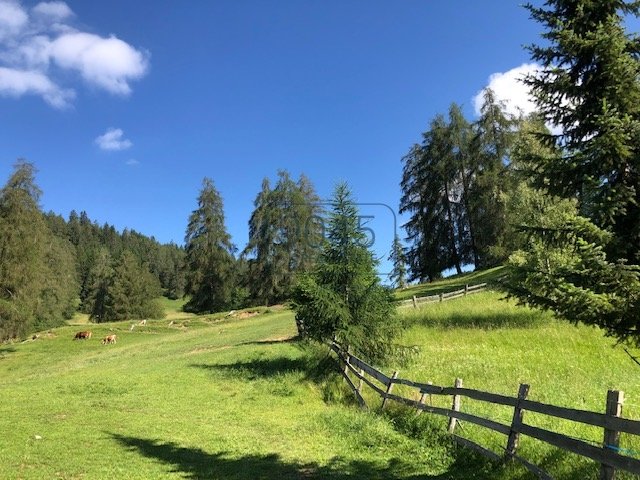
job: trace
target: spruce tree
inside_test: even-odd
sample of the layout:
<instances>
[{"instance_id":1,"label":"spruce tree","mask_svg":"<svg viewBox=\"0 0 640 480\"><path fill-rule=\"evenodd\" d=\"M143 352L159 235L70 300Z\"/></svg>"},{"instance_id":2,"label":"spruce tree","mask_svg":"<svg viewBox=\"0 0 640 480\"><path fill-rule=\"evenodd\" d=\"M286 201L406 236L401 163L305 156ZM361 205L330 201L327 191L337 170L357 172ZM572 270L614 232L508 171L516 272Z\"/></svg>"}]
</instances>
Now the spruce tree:
<instances>
[{"instance_id":1,"label":"spruce tree","mask_svg":"<svg viewBox=\"0 0 640 480\"><path fill-rule=\"evenodd\" d=\"M235 248L231 241L231 237L226 231L222 200L211 179L205 177L198 199L198 208L190 215L185 237L185 257L186 279L185 294L190 297L184 308L187 312L206 313L221 311L230 305L233 291L236 281L234 271L234 255Z\"/></svg>"},{"instance_id":2,"label":"spruce tree","mask_svg":"<svg viewBox=\"0 0 640 480\"><path fill-rule=\"evenodd\" d=\"M626 263L640 263L640 213L638 206L640 135L640 43L637 36L626 35L623 25L623 14L639 15L640 3L615 0L548 0L543 9L527 5L533 18L546 26L547 45L530 47L533 58L542 64L542 71L527 79L545 119L563 129L559 135L539 134L553 150L534 152L529 156L535 168L537 185L550 192L578 202L577 211L566 210L540 218L536 224L523 229L528 235L527 245L511 257L511 277L508 282L510 293L524 303L545 308L570 321L598 325L608 334L623 340L640 341L640 326L638 320L640 293L640 267Z\"/></svg>"},{"instance_id":3,"label":"spruce tree","mask_svg":"<svg viewBox=\"0 0 640 480\"><path fill-rule=\"evenodd\" d=\"M381 285L375 270L377 263L373 255L366 247L367 237L359 227L358 209L346 184L338 184L331 203L327 228L327 238L316 266L310 274L302 276L294 293L294 306L300 335L323 341L335 339L342 344L351 346L355 352L372 360L380 360L390 353L392 340L398 332L398 323L390 290Z\"/></svg>"},{"instance_id":4,"label":"spruce tree","mask_svg":"<svg viewBox=\"0 0 640 480\"><path fill-rule=\"evenodd\" d=\"M402 289L406 287L406 279L407 273L406 262L406 258L400 238L396 235L394 239L388 260L392 262L392 270L389 276L389 278L396 288Z\"/></svg>"},{"instance_id":5,"label":"spruce tree","mask_svg":"<svg viewBox=\"0 0 640 480\"><path fill-rule=\"evenodd\" d=\"M117 320L155 318L162 318L164 314L156 299L162 293L159 282L131 251L125 250L116 261L108 288L108 294L109 300L103 320Z\"/></svg>"},{"instance_id":6,"label":"spruce tree","mask_svg":"<svg viewBox=\"0 0 640 480\"><path fill-rule=\"evenodd\" d=\"M113 275L112 258L108 250L103 246L97 253L96 258L87 277L86 297L83 306L84 311L90 315L90 319L96 322L105 322L110 320L109 315L113 308L113 300L110 294L110 287L113 281Z\"/></svg>"},{"instance_id":7,"label":"spruce tree","mask_svg":"<svg viewBox=\"0 0 640 480\"><path fill-rule=\"evenodd\" d=\"M612 260L625 259L631 263L640 263L640 206L637 201L640 190L640 41L638 35L626 33L624 25L624 15L639 16L640 3L620 0L546 0L544 7L527 6L533 19L545 27L544 44L529 47L533 59L541 64L541 72L526 78L545 120L563 129L559 135L547 135L547 142L561 146L560 154L554 158L539 158L540 183L553 193L567 197L578 196L580 213L588 217L600 227L612 232L615 236L606 248Z\"/></svg>"}]
</instances>

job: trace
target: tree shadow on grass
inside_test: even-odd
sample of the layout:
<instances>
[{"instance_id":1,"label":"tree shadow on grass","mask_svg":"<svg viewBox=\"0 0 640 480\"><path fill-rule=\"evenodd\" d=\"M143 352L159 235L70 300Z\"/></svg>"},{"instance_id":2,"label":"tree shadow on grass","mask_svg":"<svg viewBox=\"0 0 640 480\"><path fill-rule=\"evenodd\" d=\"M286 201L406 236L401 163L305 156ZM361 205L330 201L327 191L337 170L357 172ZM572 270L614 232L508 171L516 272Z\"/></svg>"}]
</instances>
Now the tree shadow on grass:
<instances>
[{"instance_id":1,"label":"tree shadow on grass","mask_svg":"<svg viewBox=\"0 0 640 480\"><path fill-rule=\"evenodd\" d=\"M238 344L239 346L252 345L282 345L298 343L300 342L300 337L296 335L292 337L282 339L274 340L261 340L255 341L245 342Z\"/></svg>"},{"instance_id":2,"label":"tree shadow on grass","mask_svg":"<svg viewBox=\"0 0 640 480\"><path fill-rule=\"evenodd\" d=\"M11 346L0 346L0 359L4 358L4 357L8 356L8 354L14 353L18 350L15 347Z\"/></svg>"},{"instance_id":3,"label":"tree shadow on grass","mask_svg":"<svg viewBox=\"0 0 640 480\"><path fill-rule=\"evenodd\" d=\"M438 474L415 474L412 466L399 459L391 459L387 465L360 460L348 460L337 457L333 459L326 465L311 463L303 464L285 461L276 453L260 455L255 454L238 457L226 452L209 453L199 448L187 448L171 442L139 438L110 433L112 438L131 452L136 452L145 457L158 460L173 467L171 473L181 473L187 479L236 480L271 479L286 480L319 480L323 479L340 480L462 480L470 479L491 480L496 478L496 467L486 461L471 454L456 458L446 472Z\"/></svg>"},{"instance_id":4,"label":"tree shadow on grass","mask_svg":"<svg viewBox=\"0 0 640 480\"><path fill-rule=\"evenodd\" d=\"M479 313L476 311L464 312L466 311L452 311L446 314L439 313L435 315L428 311L411 313L407 315L406 326L421 325L432 327L477 329L486 330L513 328L534 328L549 321L549 317L543 316L539 312L522 309L522 311L510 311L502 312L490 311L483 313Z\"/></svg>"},{"instance_id":5,"label":"tree shadow on grass","mask_svg":"<svg viewBox=\"0 0 640 480\"><path fill-rule=\"evenodd\" d=\"M269 359L255 359L244 361L240 361L228 364L192 364L193 367L215 372L230 374L234 376L242 376L251 380L258 378L258 377L267 378L293 373L304 373L308 363L302 359L294 359L286 357L278 357Z\"/></svg>"},{"instance_id":6,"label":"tree shadow on grass","mask_svg":"<svg viewBox=\"0 0 640 480\"><path fill-rule=\"evenodd\" d=\"M261 358L225 364L192 364L191 367L202 369L215 373L219 373L237 377L241 376L250 380L261 378L271 378L289 374L299 375L302 379L316 382L320 382L336 371L337 362L329 355L320 358L311 356L304 356L297 358L282 357L268 358Z\"/></svg>"}]
</instances>

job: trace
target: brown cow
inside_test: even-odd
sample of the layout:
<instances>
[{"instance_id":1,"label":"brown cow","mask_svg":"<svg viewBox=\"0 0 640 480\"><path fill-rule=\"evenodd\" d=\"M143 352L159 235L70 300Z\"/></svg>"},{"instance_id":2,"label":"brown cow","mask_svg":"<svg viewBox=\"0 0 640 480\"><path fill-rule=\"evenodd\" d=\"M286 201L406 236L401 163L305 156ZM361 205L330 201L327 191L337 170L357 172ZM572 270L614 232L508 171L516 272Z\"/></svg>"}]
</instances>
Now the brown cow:
<instances>
[{"instance_id":1,"label":"brown cow","mask_svg":"<svg viewBox=\"0 0 640 480\"><path fill-rule=\"evenodd\" d=\"M116 344L116 334L112 334L107 336L102 340L102 344Z\"/></svg>"},{"instance_id":2,"label":"brown cow","mask_svg":"<svg viewBox=\"0 0 640 480\"><path fill-rule=\"evenodd\" d=\"M90 331L80 331L82 332L77 332L74 338L74 340L90 339L92 335L92 332Z\"/></svg>"}]
</instances>

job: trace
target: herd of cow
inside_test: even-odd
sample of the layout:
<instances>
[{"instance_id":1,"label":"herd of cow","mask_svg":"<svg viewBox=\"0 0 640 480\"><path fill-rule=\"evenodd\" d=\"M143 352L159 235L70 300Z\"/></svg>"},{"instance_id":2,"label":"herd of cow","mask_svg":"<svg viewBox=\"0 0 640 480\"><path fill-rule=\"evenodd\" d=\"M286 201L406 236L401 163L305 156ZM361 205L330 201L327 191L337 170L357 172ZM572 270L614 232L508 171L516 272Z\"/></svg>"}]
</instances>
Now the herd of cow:
<instances>
[{"instance_id":1,"label":"herd of cow","mask_svg":"<svg viewBox=\"0 0 640 480\"><path fill-rule=\"evenodd\" d=\"M86 340L90 339L92 335L92 331L80 331L75 334L74 340ZM116 338L117 338L116 334L110 334L102 339L102 344L116 344ZM146 326L147 320L143 319L136 325L141 326ZM136 324L131 324L131 332L135 328ZM170 327L173 323L173 320L170 324Z\"/></svg>"},{"instance_id":2,"label":"herd of cow","mask_svg":"<svg viewBox=\"0 0 640 480\"><path fill-rule=\"evenodd\" d=\"M83 331L75 333L74 340L86 340L90 339L92 335L92 331ZM102 344L116 344L116 338L117 338L116 334L111 334L103 338Z\"/></svg>"}]
</instances>

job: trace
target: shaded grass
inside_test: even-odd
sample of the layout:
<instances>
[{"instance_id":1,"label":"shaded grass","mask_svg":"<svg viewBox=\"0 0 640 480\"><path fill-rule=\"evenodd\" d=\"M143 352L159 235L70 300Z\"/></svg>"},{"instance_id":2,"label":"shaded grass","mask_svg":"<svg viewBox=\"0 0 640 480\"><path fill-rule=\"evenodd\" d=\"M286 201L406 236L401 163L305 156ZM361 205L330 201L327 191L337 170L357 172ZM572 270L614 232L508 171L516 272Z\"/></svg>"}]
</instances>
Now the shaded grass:
<instances>
[{"instance_id":1,"label":"shaded grass","mask_svg":"<svg viewBox=\"0 0 640 480\"><path fill-rule=\"evenodd\" d=\"M489 330L511 328L531 328L538 327L553 321L552 314L525 307L517 306L514 302L501 300L505 296L495 292L483 292L447 302L420 305L417 309L411 307L399 309L399 313L405 327L420 326L432 328L456 328Z\"/></svg>"}]
</instances>

